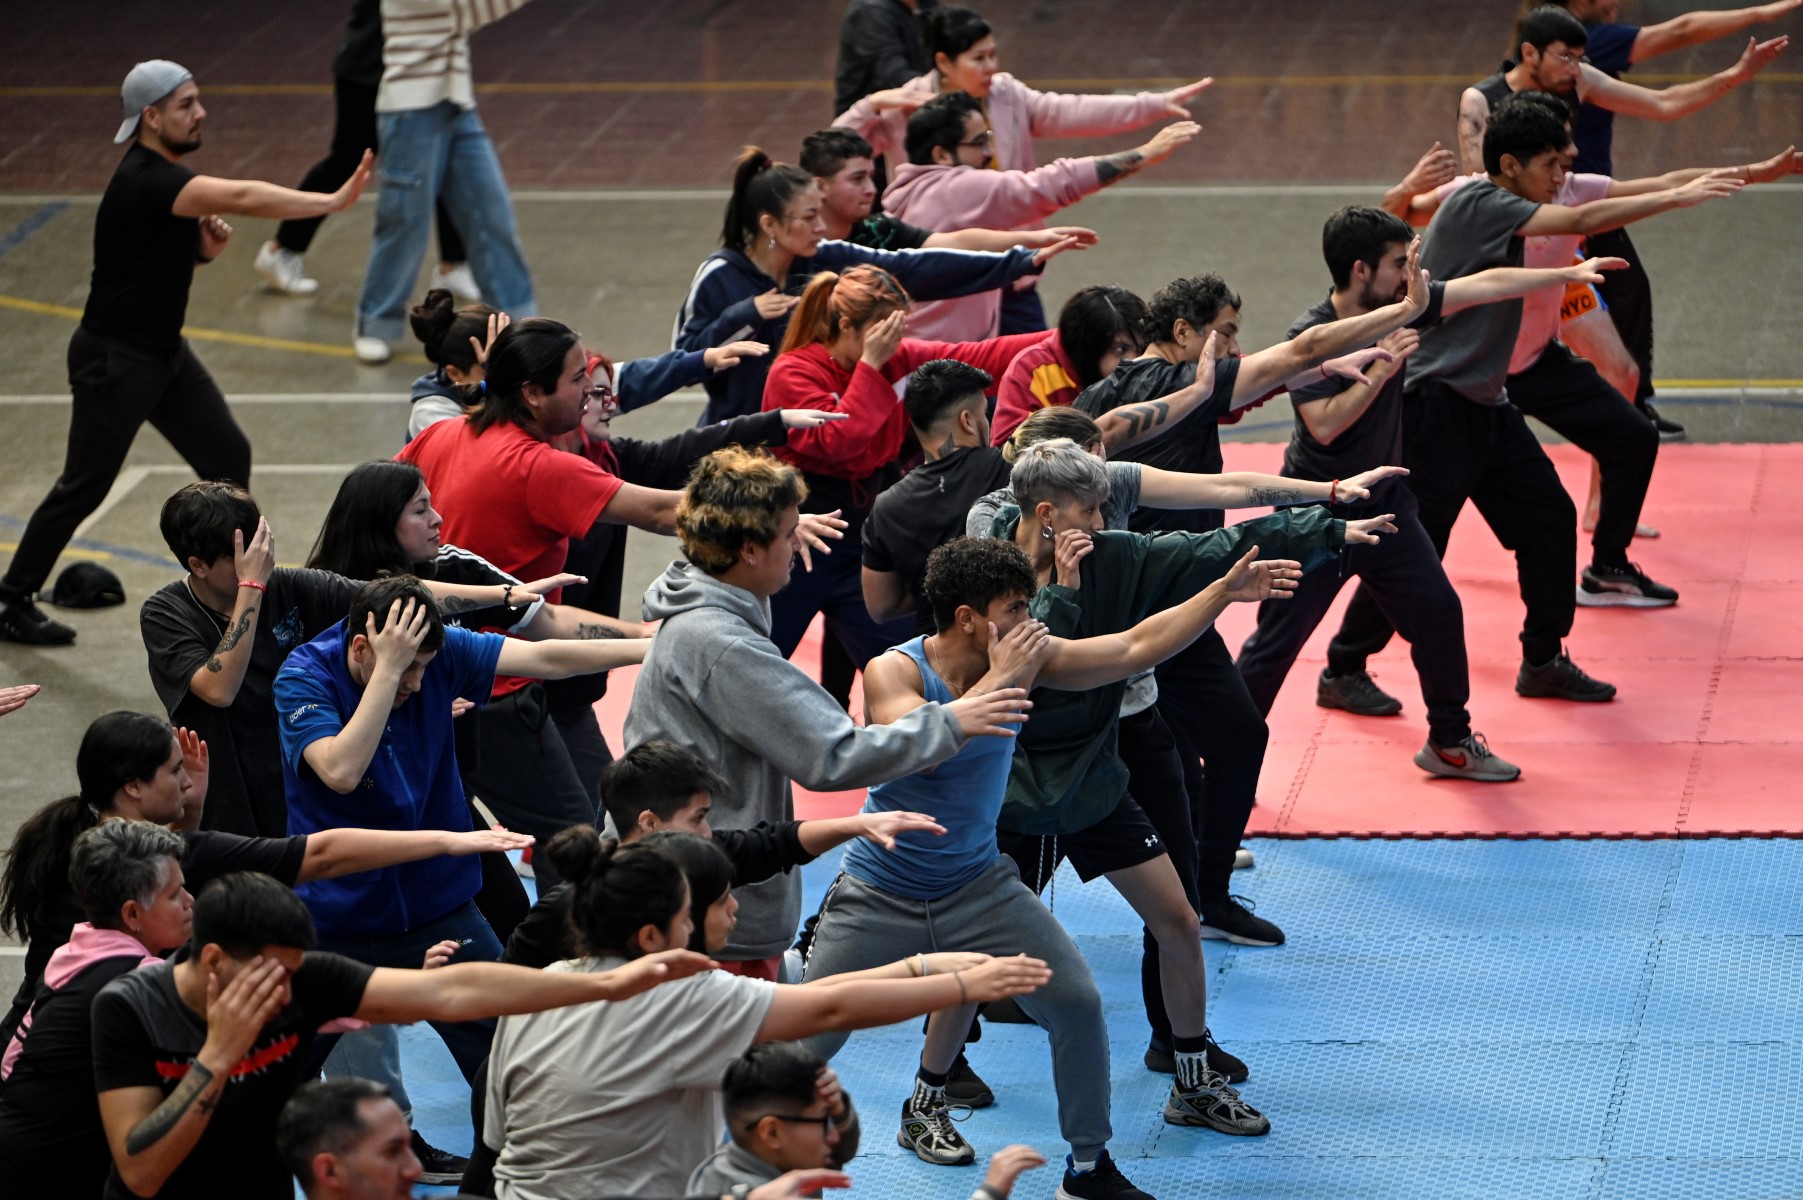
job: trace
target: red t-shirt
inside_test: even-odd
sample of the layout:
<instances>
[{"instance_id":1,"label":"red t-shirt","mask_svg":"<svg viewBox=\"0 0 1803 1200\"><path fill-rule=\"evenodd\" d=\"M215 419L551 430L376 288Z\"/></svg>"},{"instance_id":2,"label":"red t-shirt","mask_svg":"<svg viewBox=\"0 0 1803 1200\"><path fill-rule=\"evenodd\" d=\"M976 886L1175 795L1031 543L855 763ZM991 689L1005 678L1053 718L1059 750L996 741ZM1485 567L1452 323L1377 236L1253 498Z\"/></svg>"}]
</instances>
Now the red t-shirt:
<instances>
[{"instance_id":1,"label":"red t-shirt","mask_svg":"<svg viewBox=\"0 0 1803 1200\"><path fill-rule=\"evenodd\" d=\"M624 482L580 454L562 451L515 425L501 422L476 435L466 417L431 424L395 457L413 463L423 472L435 506L443 518L441 540L479 554L501 569L528 583L564 570L569 539L586 534ZM497 682L496 695L517 689L521 681ZM546 595L553 603L559 599L560 590Z\"/></svg>"},{"instance_id":2,"label":"red t-shirt","mask_svg":"<svg viewBox=\"0 0 1803 1200\"><path fill-rule=\"evenodd\" d=\"M1040 408L1071 405L1081 390L1076 371L1055 331L1052 336L1021 351L1001 376L991 431L993 445L1001 446L1025 419Z\"/></svg>"}]
</instances>

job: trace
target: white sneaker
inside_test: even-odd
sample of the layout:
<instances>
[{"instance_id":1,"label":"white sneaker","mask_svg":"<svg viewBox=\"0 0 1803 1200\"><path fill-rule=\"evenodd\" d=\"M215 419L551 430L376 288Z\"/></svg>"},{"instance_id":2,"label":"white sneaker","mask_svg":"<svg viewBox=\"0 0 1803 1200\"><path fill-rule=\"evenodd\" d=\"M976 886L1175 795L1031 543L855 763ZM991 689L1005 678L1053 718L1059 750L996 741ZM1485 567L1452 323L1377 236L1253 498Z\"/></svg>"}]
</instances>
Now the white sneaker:
<instances>
[{"instance_id":1,"label":"white sneaker","mask_svg":"<svg viewBox=\"0 0 1803 1200\"><path fill-rule=\"evenodd\" d=\"M456 297L472 302L479 302L483 299L469 264L464 262L453 264L441 264L437 267L433 282L434 286L449 289Z\"/></svg>"},{"instance_id":2,"label":"white sneaker","mask_svg":"<svg viewBox=\"0 0 1803 1200\"><path fill-rule=\"evenodd\" d=\"M360 362L369 365L377 365L387 362L391 356L391 346L386 340L370 336L357 335L352 339L356 356Z\"/></svg>"},{"instance_id":3,"label":"white sneaker","mask_svg":"<svg viewBox=\"0 0 1803 1200\"><path fill-rule=\"evenodd\" d=\"M255 258L254 269L271 289L293 296L313 295L319 288L318 281L306 275L301 255L280 246L271 240L261 246Z\"/></svg>"}]
</instances>

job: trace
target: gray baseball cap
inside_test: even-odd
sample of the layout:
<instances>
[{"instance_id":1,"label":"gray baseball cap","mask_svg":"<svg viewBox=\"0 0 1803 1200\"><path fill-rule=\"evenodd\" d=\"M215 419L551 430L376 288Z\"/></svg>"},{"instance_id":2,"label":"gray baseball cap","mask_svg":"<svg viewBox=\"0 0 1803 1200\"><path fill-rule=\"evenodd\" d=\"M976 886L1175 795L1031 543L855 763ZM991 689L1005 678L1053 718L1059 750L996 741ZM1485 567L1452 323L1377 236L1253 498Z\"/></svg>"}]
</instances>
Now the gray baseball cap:
<instances>
[{"instance_id":1,"label":"gray baseball cap","mask_svg":"<svg viewBox=\"0 0 1803 1200\"><path fill-rule=\"evenodd\" d=\"M133 138L138 128L143 108L161 101L194 76L187 69L171 61L158 59L137 63L128 74L122 86L121 95L124 119L114 139L115 144L121 144Z\"/></svg>"}]
</instances>

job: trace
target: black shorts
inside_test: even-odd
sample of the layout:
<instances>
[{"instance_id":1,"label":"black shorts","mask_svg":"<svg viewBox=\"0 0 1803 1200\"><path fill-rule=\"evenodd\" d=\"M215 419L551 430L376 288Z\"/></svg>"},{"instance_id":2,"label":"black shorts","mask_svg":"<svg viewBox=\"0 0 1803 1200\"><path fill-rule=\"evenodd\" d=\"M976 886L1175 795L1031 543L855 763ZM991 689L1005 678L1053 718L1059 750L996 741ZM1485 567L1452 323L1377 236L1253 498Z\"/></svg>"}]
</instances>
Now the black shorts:
<instances>
[{"instance_id":1,"label":"black shorts","mask_svg":"<svg viewBox=\"0 0 1803 1200\"><path fill-rule=\"evenodd\" d=\"M1060 862L1068 859L1082 881L1088 882L1107 873L1136 867L1167 853L1167 848L1151 821L1131 795L1124 794L1114 811L1097 823L1074 833L1052 836L1000 832L997 839L1003 852L1015 859L1025 884L1036 891L1043 891Z\"/></svg>"}]
</instances>

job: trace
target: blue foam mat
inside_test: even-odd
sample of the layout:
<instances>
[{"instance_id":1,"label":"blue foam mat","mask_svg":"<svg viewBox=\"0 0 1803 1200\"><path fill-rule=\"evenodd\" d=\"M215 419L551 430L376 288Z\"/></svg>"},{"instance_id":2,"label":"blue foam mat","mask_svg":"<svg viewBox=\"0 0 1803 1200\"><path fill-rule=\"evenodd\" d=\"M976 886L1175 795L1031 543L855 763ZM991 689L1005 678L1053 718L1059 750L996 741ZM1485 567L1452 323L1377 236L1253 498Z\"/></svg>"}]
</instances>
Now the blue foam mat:
<instances>
[{"instance_id":1,"label":"blue foam mat","mask_svg":"<svg viewBox=\"0 0 1803 1200\"><path fill-rule=\"evenodd\" d=\"M1257 869L1235 875L1235 886L1287 931L1288 945L1267 950L1207 943L1211 1027L1253 1070L1243 1093L1273 1119L1271 1135L1247 1140L1165 1125L1159 1114L1169 1079L1143 1069L1146 1028L1139 991L1140 923L1110 887L1061 872L1051 902L1090 960L1105 1002L1110 1031L1116 1157L1134 1182L1159 1197L1616 1198L1696 1194L1766 1200L1803 1192L1803 841L1257 841ZM963 1200L981 1179L981 1159L1013 1141L1034 1145L1056 1163L1062 1154L1045 1035L1031 1026L989 1026L969 1057L999 1098L960 1126L981 1155L976 1168L932 1168L895 1145L890 1125L919 1054L918 1022L854 1035L834 1063L866 1116L865 1152L850 1165L856 1195ZM419 1127L440 1146L468 1147L467 1093L436 1037L423 1027L405 1030L402 1048ZM803 872L810 905L818 902L837 867L832 855ZM1017 1197L1049 1196L1058 1181L1055 1165L1023 1178Z\"/></svg>"}]
</instances>

